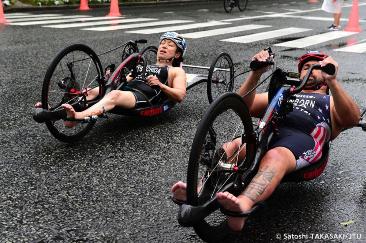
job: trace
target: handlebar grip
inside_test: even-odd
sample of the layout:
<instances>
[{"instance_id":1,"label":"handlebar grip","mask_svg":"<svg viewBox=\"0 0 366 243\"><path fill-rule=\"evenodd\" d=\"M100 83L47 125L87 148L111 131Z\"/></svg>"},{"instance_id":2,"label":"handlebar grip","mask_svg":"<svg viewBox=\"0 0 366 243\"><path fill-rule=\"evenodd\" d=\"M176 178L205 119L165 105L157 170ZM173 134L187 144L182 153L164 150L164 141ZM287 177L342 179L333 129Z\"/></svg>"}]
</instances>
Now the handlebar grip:
<instances>
[{"instance_id":1,"label":"handlebar grip","mask_svg":"<svg viewBox=\"0 0 366 243\"><path fill-rule=\"evenodd\" d=\"M251 70L253 70L254 71L267 66L272 65L275 63L272 61L264 61L264 62L253 60L252 62L251 60L250 66Z\"/></svg>"},{"instance_id":2,"label":"handlebar grip","mask_svg":"<svg viewBox=\"0 0 366 243\"><path fill-rule=\"evenodd\" d=\"M147 42L147 40L145 39L139 39L141 40L136 40L136 43L142 44L146 44Z\"/></svg>"},{"instance_id":3,"label":"handlebar grip","mask_svg":"<svg viewBox=\"0 0 366 243\"><path fill-rule=\"evenodd\" d=\"M321 70L329 75L334 75L336 71L335 65L331 64L333 63L329 63L325 65L326 66L321 67Z\"/></svg>"}]
</instances>

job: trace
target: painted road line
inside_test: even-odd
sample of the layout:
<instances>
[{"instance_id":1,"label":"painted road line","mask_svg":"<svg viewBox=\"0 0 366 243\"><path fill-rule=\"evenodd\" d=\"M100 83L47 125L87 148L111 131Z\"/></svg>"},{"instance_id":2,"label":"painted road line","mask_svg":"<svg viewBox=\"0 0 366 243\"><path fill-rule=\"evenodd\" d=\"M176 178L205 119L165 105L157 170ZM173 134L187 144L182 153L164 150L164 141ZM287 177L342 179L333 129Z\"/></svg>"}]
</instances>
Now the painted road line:
<instances>
[{"instance_id":1,"label":"painted road line","mask_svg":"<svg viewBox=\"0 0 366 243\"><path fill-rule=\"evenodd\" d=\"M230 24L231 23L227 23L218 21L208 21L210 22L199 23L184 25L173 26L169 26L158 28L137 30L131 31L126 31L126 33L149 34L160 33L170 31L177 31L191 29L206 27L217 26Z\"/></svg>"},{"instance_id":2,"label":"painted road line","mask_svg":"<svg viewBox=\"0 0 366 243\"><path fill-rule=\"evenodd\" d=\"M99 27L91 28L85 28L81 30L100 31L109 31L125 29L139 28L151 26L168 25L172 24L176 24L192 22L194 21L184 20L171 20L169 21L160 21L144 23L139 23L124 25L103 26Z\"/></svg>"},{"instance_id":3,"label":"painted road line","mask_svg":"<svg viewBox=\"0 0 366 243\"><path fill-rule=\"evenodd\" d=\"M157 19L151 18L134 18L130 19L122 19L108 20L92 22L82 23L73 23L67 24L49 25L45 25L41 27L56 28L64 28L83 27L91 26L104 25L116 25L122 23L138 22L149 21L153 21Z\"/></svg>"},{"instance_id":4,"label":"painted road line","mask_svg":"<svg viewBox=\"0 0 366 243\"><path fill-rule=\"evenodd\" d=\"M340 48L333 50L336 51L344 52L359 53L365 53L366 51L366 43L359 43L361 44L356 44Z\"/></svg>"},{"instance_id":5,"label":"painted road line","mask_svg":"<svg viewBox=\"0 0 366 243\"><path fill-rule=\"evenodd\" d=\"M124 18L122 17L112 17L104 16L102 17L88 17L78 18L74 18L51 20L47 20L32 22L32 24L27 24L27 22L24 22L24 24L19 23L13 24L16 25L33 25L52 24L62 23L81 22L89 21L102 20L110 20Z\"/></svg>"},{"instance_id":6,"label":"painted road line","mask_svg":"<svg viewBox=\"0 0 366 243\"><path fill-rule=\"evenodd\" d=\"M72 19L84 17L89 17L91 16L83 15L73 15L71 16L61 16L47 17L43 17L28 19L15 19L10 21L10 24L13 25L18 25L22 26L31 25L36 25L40 23L41 22L49 22L50 20L61 19Z\"/></svg>"},{"instance_id":7,"label":"painted road line","mask_svg":"<svg viewBox=\"0 0 366 243\"><path fill-rule=\"evenodd\" d=\"M315 45L329 41L357 34L357 32L334 31L333 31L329 32L316 35L306 37L291 41L275 44L275 46L287 47L296 48L304 48L306 47Z\"/></svg>"},{"instance_id":8,"label":"painted road line","mask_svg":"<svg viewBox=\"0 0 366 243\"><path fill-rule=\"evenodd\" d=\"M290 27L291 28L287 28L271 31L258 33L250 35L241 36L222 40L220 41L239 43L248 43L255 42L263 40L271 39L283 36L287 36L287 35L310 31L311 29L300 28Z\"/></svg>"},{"instance_id":9,"label":"painted road line","mask_svg":"<svg viewBox=\"0 0 366 243\"><path fill-rule=\"evenodd\" d=\"M63 16L59 14L47 14L35 15L25 14L27 15L23 15L17 14L19 15L9 15L11 16L5 15L7 19L16 20L21 19L28 20L33 18L44 17L50 17Z\"/></svg>"},{"instance_id":10,"label":"painted road line","mask_svg":"<svg viewBox=\"0 0 366 243\"><path fill-rule=\"evenodd\" d=\"M213 36L226 34L230 33L234 33L238 32L251 30L270 27L272 26L268 25L258 25L250 24L248 25L238 26L223 28L216 29L203 31L194 32L182 34L183 37L188 38L200 38Z\"/></svg>"}]
</instances>

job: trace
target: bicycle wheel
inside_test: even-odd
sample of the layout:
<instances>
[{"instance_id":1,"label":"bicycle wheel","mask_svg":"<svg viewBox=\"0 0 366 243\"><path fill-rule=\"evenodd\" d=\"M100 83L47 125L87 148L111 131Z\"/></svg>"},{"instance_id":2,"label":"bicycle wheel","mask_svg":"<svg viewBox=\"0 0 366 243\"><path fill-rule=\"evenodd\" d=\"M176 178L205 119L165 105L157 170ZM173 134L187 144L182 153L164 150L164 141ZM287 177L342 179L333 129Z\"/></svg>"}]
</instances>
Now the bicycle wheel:
<instances>
[{"instance_id":1,"label":"bicycle wheel","mask_svg":"<svg viewBox=\"0 0 366 243\"><path fill-rule=\"evenodd\" d=\"M130 56L131 54L136 53L138 52L138 48L136 44L133 42L129 42L124 46L121 57L121 62L123 62L126 58Z\"/></svg>"},{"instance_id":2,"label":"bicycle wheel","mask_svg":"<svg viewBox=\"0 0 366 243\"><path fill-rule=\"evenodd\" d=\"M233 62L229 54L225 53L221 53L212 63L209 70L208 74L207 91L207 96L210 103L223 93L232 91L234 87L234 69Z\"/></svg>"},{"instance_id":3,"label":"bicycle wheel","mask_svg":"<svg viewBox=\"0 0 366 243\"><path fill-rule=\"evenodd\" d=\"M149 46L145 48L140 52L141 57L142 57L146 65L152 65L156 64L157 60L157 47L153 46Z\"/></svg>"},{"instance_id":4,"label":"bicycle wheel","mask_svg":"<svg viewBox=\"0 0 366 243\"><path fill-rule=\"evenodd\" d=\"M255 138L253 135L252 121L247 108L241 97L234 93L228 93L221 96L211 104L198 126L191 148L187 173L187 202L189 205L198 206L204 205L215 198L217 192L222 191L228 191L238 196L242 189L242 175L250 166L253 161L255 150ZM225 218L221 213L215 211L203 220L193 226L197 234L204 240L217 239L227 232L216 230ZM228 151L226 160L220 148L224 148ZM245 138L245 147L241 142L241 138ZM238 188L235 186L239 181Z\"/></svg>"},{"instance_id":5,"label":"bicycle wheel","mask_svg":"<svg viewBox=\"0 0 366 243\"><path fill-rule=\"evenodd\" d=\"M248 0L238 0L238 7L240 11L244 11L246 9L248 2Z\"/></svg>"},{"instance_id":6,"label":"bicycle wheel","mask_svg":"<svg viewBox=\"0 0 366 243\"><path fill-rule=\"evenodd\" d=\"M235 5L235 0L224 0L224 10L228 13L230 13L234 7Z\"/></svg>"},{"instance_id":7,"label":"bicycle wheel","mask_svg":"<svg viewBox=\"0 0 366 243\"><path fill-rule=\"evenodd\" d=\"M80 44L75 44L66 48L59 53L52 62L47 71L43 82L42 95L42 108L53 111L63 109L60 105L68 103L72 105L76 111L81 111L87 108L90 103L87 98L87 92L93 89L99 95L91 102L95 102L103 96L105 88L102 76L102 66L98 57L94 51L86 45ZM59 120L55 121L47 121L46 126L54 137L64 142L76 142L88 133L93 126L95 122L83 123L79 122L72 128L65 127L64 120Z\"/></svg>"}]
</instances>

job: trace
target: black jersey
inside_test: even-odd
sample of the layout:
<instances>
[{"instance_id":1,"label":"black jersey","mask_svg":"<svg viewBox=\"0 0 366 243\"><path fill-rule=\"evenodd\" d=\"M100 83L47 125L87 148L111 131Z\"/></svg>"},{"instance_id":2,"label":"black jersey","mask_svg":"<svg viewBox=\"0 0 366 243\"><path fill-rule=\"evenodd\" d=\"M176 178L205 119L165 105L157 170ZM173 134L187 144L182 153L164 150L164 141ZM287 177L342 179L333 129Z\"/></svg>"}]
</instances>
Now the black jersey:
<instances>
[{"instance_id":1,"label":"black jersey","mask_svg":"<svg viewBox=\"0 0 366 243\"><path fill-rule=\"evenodd\" d=\"M146 96L146 98L152 103L160 102L162 100L166 99L165 94L161 90L159 86L151 86L147 84L146 79L150 74L157 77L162 84L168 85L168 66L163 66L163 67L156 65L147 65L145 71L143 65L137 65L135 69L132 71L131 75L134 79L127 84L123 89L126 90L133 90L139 92Z\"/></svg>"}]
</instances>

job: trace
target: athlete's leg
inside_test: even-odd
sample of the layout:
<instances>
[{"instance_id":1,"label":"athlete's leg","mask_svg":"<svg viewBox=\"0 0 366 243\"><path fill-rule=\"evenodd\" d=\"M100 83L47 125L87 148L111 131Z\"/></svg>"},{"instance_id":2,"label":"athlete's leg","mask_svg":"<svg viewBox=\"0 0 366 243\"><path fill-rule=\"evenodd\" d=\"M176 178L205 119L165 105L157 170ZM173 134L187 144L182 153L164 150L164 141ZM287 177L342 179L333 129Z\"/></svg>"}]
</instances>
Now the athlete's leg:
<instances>
[{"instance_id":1,"label":"athlete's leg","mask_svg":"<svg viewBox=\"0 0 366 243\"><path fill-rule=\"evenodd\" d=\"M237 197L227 192L221 192L217 193L218 202L227 210L239 212L250 210L255 203L266 200L273 192L279 184L284 176L286 174L294 170L296 166L296 161L292 152L286 148L282 147L277 147L268 151L260 162L260 166L258 172L246 189ZM245 218L228 217L228 224L230 228L236 231L240 231L243 227L245 222Z\"/></svg>"},{"instance_id":2,"label":"athlete's leg","mask_svg":"<svg viewBox=\"0 0 366 243\"><path fill-rule=\"evenodd\" d=\"M68 117L76 119L82 119L89 116L102 114L104 111L108 111L112 109L117 106L128 109L134 108L136 103L135 97L133 93L129 91L113 90L104 96L100 101L89 108L85 110L80 112L76 112L71 105L67 104L62 105L66 110Z\"/></svg>"}]
</instances>

